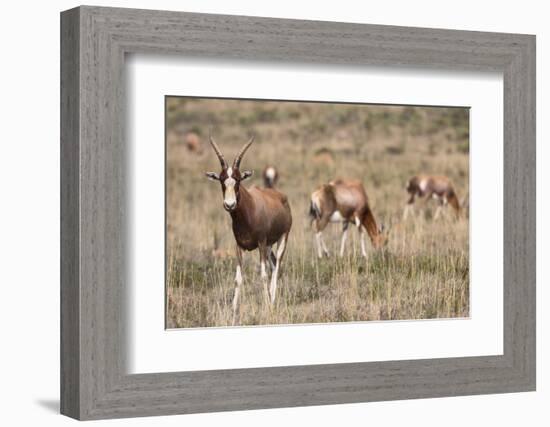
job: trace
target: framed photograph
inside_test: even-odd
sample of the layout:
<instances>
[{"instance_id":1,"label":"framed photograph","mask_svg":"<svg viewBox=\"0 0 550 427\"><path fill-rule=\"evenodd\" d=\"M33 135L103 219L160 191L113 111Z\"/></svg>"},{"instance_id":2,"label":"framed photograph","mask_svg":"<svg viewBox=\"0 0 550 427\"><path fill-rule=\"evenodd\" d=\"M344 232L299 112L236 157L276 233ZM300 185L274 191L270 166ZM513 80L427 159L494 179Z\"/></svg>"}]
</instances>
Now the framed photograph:
<instances>
[{"instance_id":1,"label":"framed photograph","mask_svg":"<svg viewBox=\"0 0 550 427\"><path fill-rule=\"evenodd\" d=\"M375 320L463 318L469 317L469 108L353 104L311 102L200 98L166 96L166 323L167 329L243 325L308 324ZM241 134L248 126L255 130L248 142ZM259 165L255 171L243 168L247 165ZM247 252L258 255L248 263ZM206 177L220 185L207 185ZM445 174L425 174L434 170Z\"/></svg>"},{"instance_id":2,"label":"framed photograph","mask_svg":"<svg viewBox=\"0 0 550 427\"><path fill-rule=\"evenodd\" d=\"M535 36L475 32L83 6L61 13L61 413L80 420L314 405L535 390Z\"/></svg>"}]
</instances>

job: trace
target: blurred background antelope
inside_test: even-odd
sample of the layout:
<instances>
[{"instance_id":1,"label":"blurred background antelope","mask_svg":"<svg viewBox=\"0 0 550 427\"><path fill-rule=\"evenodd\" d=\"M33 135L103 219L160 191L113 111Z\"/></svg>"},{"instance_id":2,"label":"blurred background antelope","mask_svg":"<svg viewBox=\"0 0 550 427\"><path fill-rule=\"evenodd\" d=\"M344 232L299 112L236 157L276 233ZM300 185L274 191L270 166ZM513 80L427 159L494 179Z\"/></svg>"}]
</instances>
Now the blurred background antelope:
<instances>
[{"instance_id":1,"label":"blurred background antelope","mask_svg":"<svg viewBox=\"0 0 550 427\"><path fill-rule=\"evenodd\" d=\"M230 216L221 208L223 198L218 187L204 179L204 171L217 170L219 163L208 143L209 126L227 159L233 159L242 147L244 135L256 134L255 146L246 153L246 166L255 171L245 186L274 187L288 196L293 222L277 289L277 298L273 306L264 303L260 265L256 256L248 256L243 261L244 276L240 296L240 325L251 325L461 317L469 315L469 237L468 232L469 122L467 109L455 108L309 103L171 97L167 99L166 231L167 323L168 328L223 326L232 325L232 303L234 295L235 245ZM309 212L312 192L338 178L356 180L364 186L377 226L393 224L388 239L379 249L366 245L367 257L362 256L359 232L348 233L342 257L318 258ZM458 220L447 207L436 221L437 201L416 204L415 213L404 222L403 211L410 197L403 184L418 174L447 176L460 198L461 212ZM331 223L323 231L323 239L330 254L339 254L342 238L342 223ZM271 183L265 178L268 167L274 168L278 178Z\"/></svg>"}]
</instances>

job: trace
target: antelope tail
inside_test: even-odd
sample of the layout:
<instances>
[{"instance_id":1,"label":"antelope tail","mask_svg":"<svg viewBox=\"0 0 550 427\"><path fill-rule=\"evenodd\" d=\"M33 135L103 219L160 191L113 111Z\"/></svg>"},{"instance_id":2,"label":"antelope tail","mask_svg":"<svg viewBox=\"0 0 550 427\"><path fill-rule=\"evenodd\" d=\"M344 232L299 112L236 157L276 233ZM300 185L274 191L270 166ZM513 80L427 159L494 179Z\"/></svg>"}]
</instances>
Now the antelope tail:
<instances>
[{"instance_id":1,"label":"antelope tail","mask_svg":"<svg viewBox=\"0 0 550 427\"><path fill-rule=\"evenodd\" d=\"M320 219L321 217L321 212L320 208L316 202L317 201L312 200L310 204L309 214L312 219Z\"/></svg>"}]
</instances>

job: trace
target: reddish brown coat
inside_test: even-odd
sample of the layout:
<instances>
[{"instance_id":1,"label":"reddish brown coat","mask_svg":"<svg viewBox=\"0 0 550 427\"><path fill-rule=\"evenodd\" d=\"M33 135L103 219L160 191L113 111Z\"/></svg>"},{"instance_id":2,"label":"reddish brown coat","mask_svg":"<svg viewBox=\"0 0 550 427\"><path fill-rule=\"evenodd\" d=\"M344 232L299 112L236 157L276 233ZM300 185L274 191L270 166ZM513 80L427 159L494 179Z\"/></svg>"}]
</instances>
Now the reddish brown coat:
<instances>
[{"instance_id":1,"label":"reddish brown coat","mask_svg":"<svg viewBox=\"0 0 550 427\"><path fill-rule=\"evenodd\" d=\"M254 186L248 189L241 187L239 193L237 207L230 212L232 220L232 228L237 244L243 249L250 251L258 248L259 244L265 242L266 246L271 246L279 240L281 236L290 232L292 221L291 210L286 196L282 193L273 189L262 189Z\"/></svg>"},{"instance_id":2,"label":"reddish brown coat","mask_svg":"<svg viewBox=\"0 0 550 427\"><path fill-rule=\"evenodd\" d=\"M236 285L233 300L233 323L237 323L239 294L242 281L242 250L253 250L258 249L260 257L261 275L264 285L266 299L273 304L275 300L279 267L286 249L289 234L292 224L291 210L286 196L277 190L252 187L247 189L240 183L252 175L251 171L240 171L240 163L245 153L255 138L250 139L237 155L230 168L215 141L210 136L210 143L220 162L222 170L219 174L212 172L206 172L207 177L220 183L224 198L223 205L224 209L230 213L232 220L232 228L236 243L237 265L235 279ZM272 264L271 286L268 288L266 269L267 260ZM275 255L270 247L277 242L277 250Z\"/></svg>"},{"instance_id":3,"label":"reddish brown coat","mask_svg":"<svg viewBox=\"0 0 550 427\"><path fill-rule=\"evenodd\" d=\"M385 237L379 228L369 204L369 201L365 189L361 181L352 179L337 179L322 186L311 195L311 206L310 213L313 218L313 225L316 231L319 232L325 229L329 222L343 222L345 228L350 223L359 224L365 228L374 247L379 248L385 241Z\"/></svg>"},{"instance_id":4,"label":"reddish brown coat","mask_svg":"<svg viewBox=\"0 0 550 427\"><path fill-rule=\"evenodd\" d=\"M452 183L448 177L440 175L429 175L421 174L412 177L406 184L406 190L410 196L407 203L411 206L414 202L416 197L423 198L427 201L431 198L436 198L439 202L441 206L449 204L454 208L457 218L460 216L460 204L456 192Z\"/></svg>"}]
</instances>

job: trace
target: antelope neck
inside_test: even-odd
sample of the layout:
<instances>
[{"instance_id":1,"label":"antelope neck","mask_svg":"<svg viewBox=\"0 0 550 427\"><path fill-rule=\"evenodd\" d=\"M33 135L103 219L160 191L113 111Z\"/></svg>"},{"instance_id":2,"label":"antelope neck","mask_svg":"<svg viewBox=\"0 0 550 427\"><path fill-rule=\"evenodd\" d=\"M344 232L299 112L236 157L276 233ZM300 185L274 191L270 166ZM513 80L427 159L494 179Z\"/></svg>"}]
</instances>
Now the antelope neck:
<instances>
[{"instance_id":1,"label":"antelope neck","mask_svg":"<svg viewBox=\"0 0 550 427\"><path fill-rule=\"evenodd\" d=\"M231 217L233 221L243 225L248 225L250 216L250 214L252 211L254 204L253 198L244 186L241 186L239 190L239 196L237 200L237 205L235 209L230 212Z\"/></svg>"}]
</instances>

